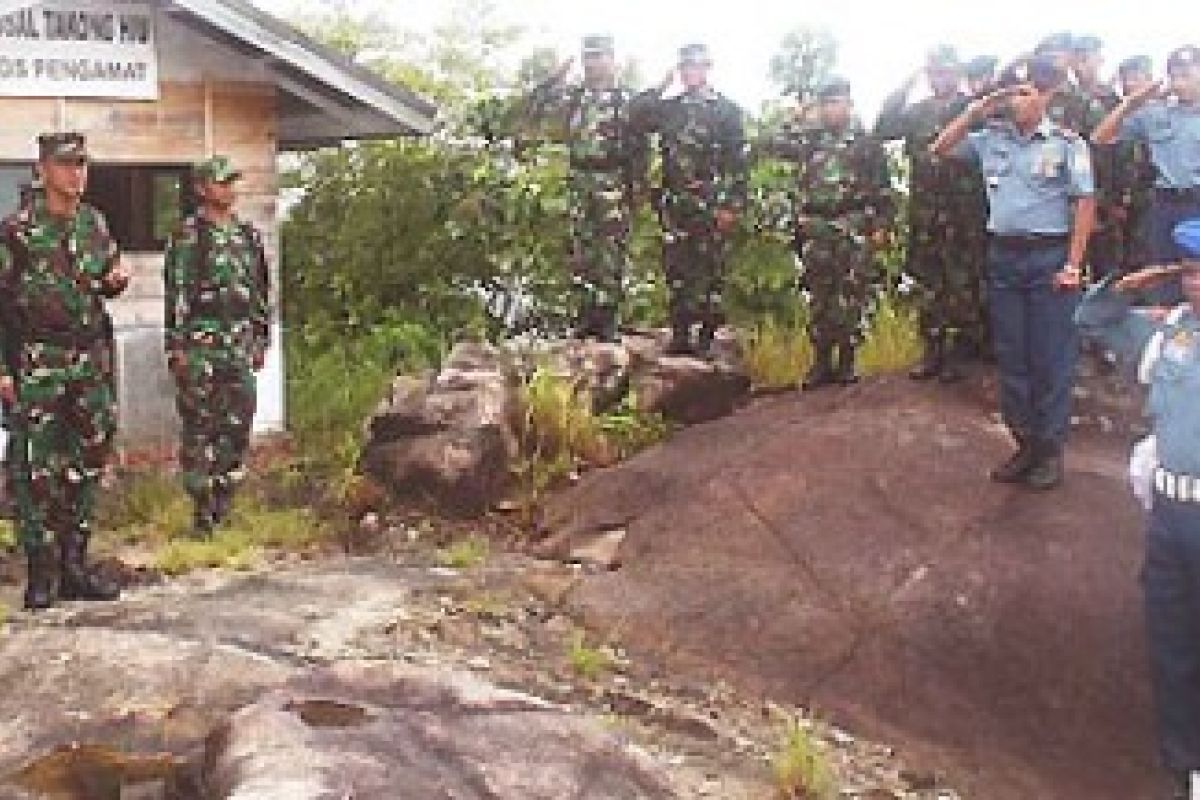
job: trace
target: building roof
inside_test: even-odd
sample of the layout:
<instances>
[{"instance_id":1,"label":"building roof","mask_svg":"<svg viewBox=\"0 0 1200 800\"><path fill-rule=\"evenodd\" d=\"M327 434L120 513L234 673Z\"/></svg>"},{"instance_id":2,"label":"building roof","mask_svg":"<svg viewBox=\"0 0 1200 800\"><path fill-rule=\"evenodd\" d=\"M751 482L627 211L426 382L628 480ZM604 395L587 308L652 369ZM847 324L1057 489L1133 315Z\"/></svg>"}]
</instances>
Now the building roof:
<instances>
[{"instance_id":1,"label":"building roof","mask_svg":"<svg viewBox=\"0 0 1200 800\"><path fill-rule=\"evenodd\" d=\"M281 89L279 141L280 149L306 149L349 139L365 139L428 134L436 125L437 107L405 87L388 81L243 0L162 0L169 15L207 35L260 58Z\"/></svg>"}]
</instances>

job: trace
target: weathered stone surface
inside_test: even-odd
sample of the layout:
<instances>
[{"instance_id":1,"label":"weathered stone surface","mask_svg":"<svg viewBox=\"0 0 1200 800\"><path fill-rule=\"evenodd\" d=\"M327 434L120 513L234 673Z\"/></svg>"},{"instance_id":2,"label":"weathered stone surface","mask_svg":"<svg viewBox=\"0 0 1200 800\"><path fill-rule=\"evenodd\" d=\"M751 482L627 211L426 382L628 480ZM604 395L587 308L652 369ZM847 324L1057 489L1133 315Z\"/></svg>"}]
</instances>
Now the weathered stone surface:
<instances>
[{"instance_id":1,"label":"weathered stone surface","mask_svg":"<svg viewBox=\"0 0 1200 800\"><path fill-rule=\"evenodd\" d=\"M685 424L696 424L713 420L730 414L749 396L750 379L742 370L724 363L693 358L662 355L649 361L635 373L631 383L639 408L645 412L662 414L669 419Z\"/></svg>"},{"instance_id":2,"label":"weathered stone surface","mask_svg":"<svg viewBox=\"0 0 1200 800\"><path fill-rule=\"evenodd\" d=\"M737 343L728 333L718 337L711 360L663 356L667 337L661 332L631 333L615 344L590 341L525 342L502 348L470 342L455 347L439 372L424 380L400 375L368 424L369 439L362 459L366 472L399 496L429 499L444 511L466 516L480 515L499 502L510 487L513 459L518 455L516 433L521 381L542 368L570 382L598 414L612 409L633 389L640 410L661 414L678 423L694 424L730 414L749 395L750 381L737 364ZM594 465L607 465L607 460L597 455Z\"/></svg>"},{"instance_id":3,"label":"weathered stone surface","mask_svg":"<svg viewBox=\"0 0 1200 800\"><path fill-rule=\"evenodd\" d=\"M987 469L1011 452L1010 439L994 419L992 387L968 382L949 390L893 378L867 381L853 388L759 400L735 416L678 433L671 441L611 469L585 475L577 486L553 498L543 520L563 551L617 525L625 529L620 570L584 574L568 601L596 629L619 625L636 660L657 652L680 671L702 670L849 722L950 774L965 797L989 800L1121 800L1154 796L1156 772L1139 586L1143 521L1125 486L1126 441L1080 432L1067 445L1067 483L1057 492L1039 494L988 482Z\"/></svg>"},{"instance_id":4,"label":"weathered stone surface","mask_svg":"<svg viewBox=\"0 0 1200 800\"><path fill-rule=\"evenodd\" d=\"M605 800L669 798L668 786L648 762L599 729L533 697L496 688L468 675L376 662L342 662L329 669L305 676L236 713L212 740L206 756L207 786L220 798L255 800L424 800L436 797L486 800L560 800L566 798Z\"/></svg>"},{"instance_id":5,"label":"weathered stone surface","mask_svg":"<svg viewBox=\"0 0 1200 800\"><path fill-rule=\"evenodd\" d=\"M503 494L510 484L509 468L513 454L508 432L499 425L446 431L371 446L364 455L363 466L367 473L386 484L397 496L429 499L445 512L467 516L481 515Z\"/></svg>"}]
</instances>

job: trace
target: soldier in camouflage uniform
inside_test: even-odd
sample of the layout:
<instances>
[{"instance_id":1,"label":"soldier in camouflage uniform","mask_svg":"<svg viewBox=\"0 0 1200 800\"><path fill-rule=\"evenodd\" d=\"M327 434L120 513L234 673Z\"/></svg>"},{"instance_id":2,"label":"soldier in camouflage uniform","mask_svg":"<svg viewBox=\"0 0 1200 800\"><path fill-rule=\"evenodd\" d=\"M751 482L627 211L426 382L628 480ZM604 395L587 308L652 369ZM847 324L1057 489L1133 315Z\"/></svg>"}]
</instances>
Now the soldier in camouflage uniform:
<instances>
[{"instance_id":1,"label":"soldier in camouflage uniform","mask_svg":"<svg viewBox=\"0 0 1200 800\"><path fill-rule=\"evenodd\" d=\"M86 188L88 157L84 137L73 132L39 136L38 173L42 186L17 213L0 223L0 341L5 359L0 369L0 393L10 434L6 469L18 516L18 532L28 557L29 571L24 603L29 610L46 609L56 602L55 569L58 573L57 600L111 600L119 596L119 588L88 567L87 554L98 487L116 427L115 399L112 386L112 327L103 300L121 294L130 280L101 213L80 201Z\"/></svg>"},{"instance_id":2,"label":"soldier in camouflage uniform","mask_svg":"<svg viewBox=\"0 0 1200 800\"><path fill-rule=\"evenodd\" d=\"M664 236L664 267L669 287L672 336L670 351L677 354L707 353L723 317L722 296L730 237L745 206L747 190L746 148L741 109L709 86L708 77L711 61L706 45L687 45L680 50L679 70L683 91L677 95L665 96L672 75L660 86L636 96L632 113L639 135L657 134L662 162L663 187L656 200ZM692 329L698 323L700 328L697 348Z\"/></svg>"},{"instance_id":3,"label":"soldier in camouflage uniform","mask_svg":"<svg viewBox=\"0 0 1200 800\"><path fill-rule=\"evenodd\" d=\"M802 286L809 295L809 332L814 352L814 364L802 385L807 390L835 383L850 384L857 381L855 355L865 326L868 303L880 280L873 251L886 235L891 206L891 187L886 155L880 143L868 134L853 114L848 82L833 78L819 89L819 124L787 126L764 148L773 155L797 163L795 235L802 267Z\"/></svg>"},{"instance_id":4,"label":"soldier in camouflage uniform","mask_svg":"<svg viewBox=\"0 0 1200 800\"><path fill-rule=\"evenodd\" d=\"M1116 183L1117 162L1115 149L1092 146L1092 157L1098 207L1097 220L1088 246L1087 261L1093 279L1099 280L1120 268L1120 237L1122 213ZM1100 72L1103 62L1101 41L1095 36L1074 37L1072 66L1076 81L1072 88L1078 99L1079 118L1073 131L1089 139L1096 126L1120 103L1114 90L1100 79Z\"/></svg>"},{"instance_id":5,"label":"soldier in camouflage uniform","mask_svg":"<svg viewBox=\"0 0 1200 800\"><path fill-rule=\"evenodd\" d=\"M168 242L165 258L166 316L165 350L177 387L177 406L182 422L180 458L185 488L194 500L196 536L206 537L228 517L236 485L241 478L256 405L256 372L262 369L269 344L269 288L268 269L260 234L252 225L240 221L233 212L236 195L235 184L241 176L225 157L216 156L195 168L199 213L183 221Z\"/></svg>"},{"instance_id":6,"label":"soldier in camouflage uniform","mask_svg":"<svg viewBox=\"0 0 1200 800\"><path fill-rule=\"evenodd\" d=\"M973 337L977 347L978 355L986 359L992 356L992 348L987 288L988 284L986 250L987 237L986 226L988 211L986 188L982 172L976 165L969 165L976 185L973 195L976 199L975 212L979 223L984 249L978 269L979 279L976 294L979 300L978 313L980 324ZM965 68L968 96L973 100L983 99L995 89L996 71L999 61L995 55L981 55L970 60ZM993 113L997 117L1004 115L1000 110Z\"/></svg>"},{"instance_id":7,"label":"soldier in camouflage uniform","mask_svg":"<svg viewBox=\"0 0 1200 800\"><path fill-rule=\"evenodd\" d=\"M958 90L964 73L954 49L942 46L929 53L926 66L886 99L876 124L876 136L881 139L902 139L910 164L909 231L906 271L917 284L921 330L925 346L924 359L910 374L917 381L938 377L946 383L963 378L961 364L983 328L981 285L985 252L986 204L979 169L963 161L937 158L929 153L929 146L944 126L960 114L971 98ZM907 99L921 75L927 75L933 94L913 105Z\"/></svg>"},{"instance_id":8,"label":"soldier in camouflage uniform","mask_svg":"<svg viewBox=\"0 0 1200 800\"><path fill-rule=\"evenodd\" d=\"M1137 271L1150 263L1147 230L1156 174L1146 143L1135 140L1118 142L1112 157L1115 163L1113 179L1114 204L1117 210L1116 219L1120 269L1125 272ZM1118 72L1122 97L1128 97L1153 82L1152 60L1147 56L1142 55L1128 58L1120 64Z\"/></svg>"},{"instance_id":9,"label":"soldier in camouflage uniform","mask_svg":"<svg viewBox=\"0 0 1200 800\"><path fill-rule=\"evenodd\" d=\"M989 55L983 55L972 58L965 66L965 72L968 94L973 98L980 98L991 92L995 82L995 73L998 63L997 57Z\"/></svg>"},{"instance_id":10,"label":"soldier in camouflage uniform","mask_svg":"<svg viewBox=\"0 0 1200 800\"><path fill-rule=\"evenodd\" d=\"M555 116L562 120L570 161L569 194L570 198L572 279L579 295L577 336L593 336L603 341L616 341L624 280L628 266L628 244L636 198L646 172L644 139L631 134L628 119L631 92L617 85L612 38L607 36L586 36L582 49L584 73L583 84L567 85L565 80L573 62L568 60L551 79L535 89L530 102L532 115L541 118Z\"/></svg>"}]
</instances>

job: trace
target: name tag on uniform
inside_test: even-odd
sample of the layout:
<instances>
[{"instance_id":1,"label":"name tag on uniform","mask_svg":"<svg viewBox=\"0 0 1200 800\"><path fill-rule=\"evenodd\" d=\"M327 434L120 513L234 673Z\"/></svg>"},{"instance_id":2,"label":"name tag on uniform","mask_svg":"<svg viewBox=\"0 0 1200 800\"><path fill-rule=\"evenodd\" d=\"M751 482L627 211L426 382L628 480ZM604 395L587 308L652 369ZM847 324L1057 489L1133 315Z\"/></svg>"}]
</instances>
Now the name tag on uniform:
<instances>
[{"instance_id":1,"label":"name tag on uniform","mask_svg":"<svg viewBox=\"0 0 1200 800\"><path fill-rule=\"evenodd\" d=\"M1062 152L1054 142L1047 142L1043 146L1039 155L1034 164L1035 177L1049 179L1057 177L1061 172L1063 161Z\"/></svg>"},{"instance_id":2,"label":"name tag on uniform","mask_svg":"<svg viewBox=\"0 0 1200 800\"><path fill-rule=\"evenodd\" d=\"M1181 364L1190 361L1193 353L1195 336L1189 331L1180 329L1164 345L1162 357L1172 363Z\"/></svg>"}]
</instances>

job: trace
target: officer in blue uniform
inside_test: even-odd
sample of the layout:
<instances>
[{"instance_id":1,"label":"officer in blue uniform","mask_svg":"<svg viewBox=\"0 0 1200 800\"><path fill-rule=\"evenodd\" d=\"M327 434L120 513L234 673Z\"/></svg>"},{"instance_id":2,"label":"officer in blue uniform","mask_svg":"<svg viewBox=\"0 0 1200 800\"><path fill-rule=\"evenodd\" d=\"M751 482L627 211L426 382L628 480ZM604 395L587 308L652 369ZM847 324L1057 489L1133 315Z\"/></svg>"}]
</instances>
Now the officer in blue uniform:
<instances>
[{"instance_id":1,"label":"officer in blue uniform","mask_svg":"<svg viewBox=\"0 0 1200 800\"><path fill-rule=\"evenodd\" d=\"M1177 264L1184 255L1171 234L1178 222L1200 217L1200 47L1186 46L1173 51L1167 62L1169 87L1155 81L1126 97L1093 132L1092 141L1098 145L1109 145L1119 141L1145 142L1156 174L1154 193L1149 214L1149 256L1154 264ZM1174 302L1179 299L1178 282L1166 286L1165 302Z\"/></svg>"},{"instance_id":2,"label":"officer in blue uniform","mask_svg":"<svg viewBox=\"0 0 1200 800\"><path fill-rule=\"evenodd\" d=\"M1174 241L1185 253L1185 262L1175 267L1151 267L1119 279L1114 276L1092 288L1080 305L1076 318L1084 334L1096 338L1137 365L1139 379L1149 386L1148 412L1153 422L1158 465L1153 474L1153 494L1143 576L1146 612L1163 758L1177 785L1177 798L1187 798L1188 774L1200 771L1200 405L1196 399L1200 386L1200 228L1200 218L1176 226ZM1133 308L1134 295L1157 284L1179 278L1186 302L1166 316Z\"/></svg>"},{"instance_id":3,"label":"officer in blue uniform","mask_svg":"<svg viewBox=\"0 0 1200 800\"><path fill-rule=\"evenodd\" d=\"M1078 336L1073 321L1086 248L1095 217L1094 180L1087 141L1049 121L1047 107L1064 78L1061 69L1049 58L1035 56L1006 68L996 91L973 103L943 130L930 148L935 155L971 159L981 164L989 201L988 292L995 353L999 369L1001 413L1017 444L1015 454L991 472L993 480L1049 490L1063 481L1062 450L1068 432L1072 385L1078 353Z\"/></svg>"}]
</instances>

